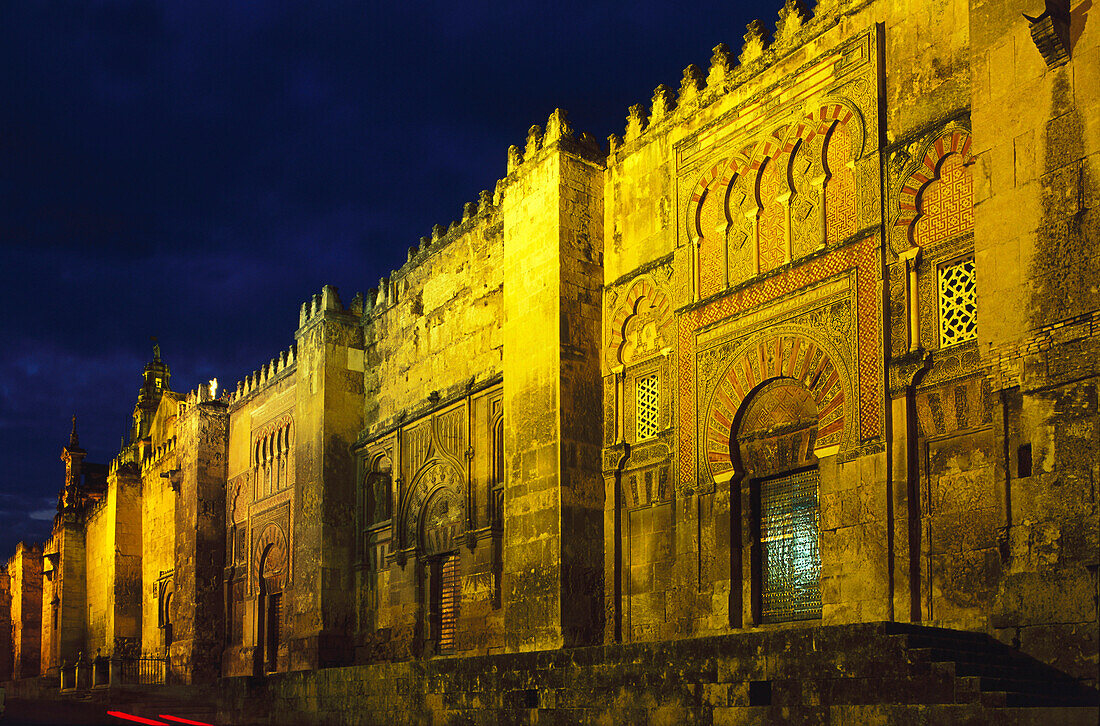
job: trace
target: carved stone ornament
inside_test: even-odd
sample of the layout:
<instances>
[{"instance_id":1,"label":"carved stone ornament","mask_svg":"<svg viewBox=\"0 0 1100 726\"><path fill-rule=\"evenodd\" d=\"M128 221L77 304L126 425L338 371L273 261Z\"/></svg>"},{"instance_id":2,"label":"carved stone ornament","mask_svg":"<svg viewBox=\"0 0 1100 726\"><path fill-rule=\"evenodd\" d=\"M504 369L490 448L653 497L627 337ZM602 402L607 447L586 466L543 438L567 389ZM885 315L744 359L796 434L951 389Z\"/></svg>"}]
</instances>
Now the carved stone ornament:
<instances>
[{"instance_id":1,"label":"carved stone ornament","mask_svg":"<svg viewBox=\"0 0 1100 726\"><path fill-rule=\"evenodd\" d=\"M286 576L288 560L288 550L286 536L281 527L274 523L269 523L264 528L256 540L253 559L255 575L253 579L257 582L262 577L268 585L268 589L280 589L286 586Z\"/></svg>"},{"instance_id":2,"label":"carved stone ornament","mask_svg":"<svg viewBox=\"0 0 1100 726\"><path fill-rule=\"evenodd\" d=\"M440 546L443 540L429 542L426 538L431 528L445 528L451 532L449 521L458 522L458 529L453 531L456 538L463 530L464 515L460 490L461 478L451 465L436 461L429 464L416 479L404 508L404 530L403 547L415 546L419 547ZM442 536L443 532L436 532L432 537Z\"/></svg>"},{"instance_id":3,"label":"carved stone ornament","mask_svg":"<svg viewBox=\"0 0 1100 726\"><path fill-rule=\"evenodd\" d=\"M603 470L605 474L610 474L620 468L627 455L627 448L625 443L619 443L611 447L605 448L603 452Z\"/></svg>"},{"instance_id":4,"label":"carved stone ornament","mask_svg":"<svg viewBox=\"0 0 1100 726\"><path fill-rule=\"evenodd\" d=\"M1070 48L1069 35L1070 17L1068 0L1045 0L1045 8L1043 13L1036 17L1023 14L1029 24L1032 37L1035 44L1049 68L1059 67L1070 60Z\"/></svg>"},{"instance_id":5,"label":"carved stone ornament","mask_svg":"<svg viewBox=\"0 0 1100 726\"><path fill-rule=\"evenodd\" d=\"M743 65L747 65L762 56L769 43L769 34L761 20L755 19L746 26L746 32L743 37L743 47L739 57L739 62Z\"/></svg>"},{"instance_id":6,"label":"carved stone ornament","mask_svg":"<svg viewBox=\"0 0 1100 726\"><path fill-rule=\"evenodd\" d=\"M422 552L429 555L447 552L457 548L464 528L462 509L457 499L450 490L442 489L436 493L425 507L421 520L421 540L420 544Z\"/></svg>"},{"instance_id":7,"label":"carved stone ornament","mask_svg":"<svg viewBox=\"0 0 1100 726\"><path fill-rule=\"evenodd\" d=\"M786 41L794 37L810 19L811 16L806 6L802 0L787 0L779 12L776 33L776 39L780 41Z\"/></svg>"},{"instance_id":8,"label":"carved stone ornament","mask_svg":"<svg viewBox=\"0 0 1100 726\"><path fill-rule=\"evenodd\" d=\"M892 397L900 395L909 387L918 385L920 377L930 368L932 360L931 353L926 351L922 348L918 348L892 361L890 367L890 388L889 392Z\"/></svg>"}]
</instances>

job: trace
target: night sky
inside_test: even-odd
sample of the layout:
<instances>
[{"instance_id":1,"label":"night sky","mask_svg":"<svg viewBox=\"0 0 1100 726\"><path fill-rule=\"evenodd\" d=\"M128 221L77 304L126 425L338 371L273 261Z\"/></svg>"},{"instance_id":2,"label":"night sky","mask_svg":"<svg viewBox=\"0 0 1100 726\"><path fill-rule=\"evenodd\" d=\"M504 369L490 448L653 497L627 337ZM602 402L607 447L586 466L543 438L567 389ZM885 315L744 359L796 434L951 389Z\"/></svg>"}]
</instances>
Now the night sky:
<instances>
[{"instance_id":1,"label":"night sky","mask_svg":"<svg viewBox=\"0 0 1100 726\"><path fill-rule=\"evenodd\" d=\"M107 463L118 451L156 335L176 391L187 391L215 376L226 389L292 344L300 304L327 283L337 285L345 303L403 264L408 246L460 216L463 205L504 175L507 145L523 146L527 129L561 106L578 132L622 135L629 104L647 103L659 82L678 90L683 67L694 62L706 73L712 46L725 41L737 54L745 25L756 14L772 28L779 3L696 2L418 3L338 2L90 2L0 1L0 341L0 564L20 539L38 542L48 536L64 472L59 458L74 412L89 461Z\"/></svg>"}]
</instances>

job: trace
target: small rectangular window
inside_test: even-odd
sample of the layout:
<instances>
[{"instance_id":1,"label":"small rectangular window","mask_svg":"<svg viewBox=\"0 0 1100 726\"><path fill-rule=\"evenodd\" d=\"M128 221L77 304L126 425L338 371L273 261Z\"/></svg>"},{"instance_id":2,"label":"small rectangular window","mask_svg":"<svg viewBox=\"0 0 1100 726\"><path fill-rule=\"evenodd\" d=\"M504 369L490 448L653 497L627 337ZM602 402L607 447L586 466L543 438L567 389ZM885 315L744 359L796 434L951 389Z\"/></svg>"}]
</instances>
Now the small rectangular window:
<instances>
[{"instance_id":1,"label":"small rectangular window","mask_svg":"<svg viewBox=\"0 0 1100 726\"><path fill-rule=\"evenodd\" d=\"M636 385L636 439L640 441L656 436L660 429L660 395L659 374L654 374L637 379Z\"/></svg>"},{"instance_id":2,"label":"small rectangular window","mask_svg":"<svg viewBox=\"0 0 1100 726\"><path fill-rule=\"evenodd\" d=\"M939 271L938 281L940 316L940 346L945 347L977 338L976 315L977 300L976 287L976 273L974 260L972 257L954 264L942 267Z\"/></svg>"}]
</instances>

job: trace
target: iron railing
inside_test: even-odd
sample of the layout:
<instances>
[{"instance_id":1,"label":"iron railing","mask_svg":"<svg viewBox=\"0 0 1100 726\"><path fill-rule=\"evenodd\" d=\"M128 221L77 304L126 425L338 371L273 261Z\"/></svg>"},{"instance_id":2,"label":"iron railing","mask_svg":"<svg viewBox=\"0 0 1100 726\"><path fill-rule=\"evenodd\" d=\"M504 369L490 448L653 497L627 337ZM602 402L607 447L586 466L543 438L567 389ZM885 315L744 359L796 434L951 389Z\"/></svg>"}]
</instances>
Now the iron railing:
<instances>
[{"instance_id":1,"label":"iron railing","mask_svg":"<svg viewBox=\"0 0 1100 726\"><path fill-rule=\"evenodd\" d=\"M159 685L168 683L170 671L168 658L153 656L98 656L87 660L81 655L72 663L65 662L60 667L60 691L82 690L92 687L106 687L125 684L132 685Z\"/></svg>"},{"instance_id":2,"label":"iron railing","mask_svg":"<svg viewBox=\"0 0 1100 726\"><path fill-rule=\"evenodd\" d=\"M121 675L123 682L142 685L154 685L163 684L167 682L168 663L166 658L158 657L145 656L137 658L121 658Z\"/></svg>"}]
</instances>

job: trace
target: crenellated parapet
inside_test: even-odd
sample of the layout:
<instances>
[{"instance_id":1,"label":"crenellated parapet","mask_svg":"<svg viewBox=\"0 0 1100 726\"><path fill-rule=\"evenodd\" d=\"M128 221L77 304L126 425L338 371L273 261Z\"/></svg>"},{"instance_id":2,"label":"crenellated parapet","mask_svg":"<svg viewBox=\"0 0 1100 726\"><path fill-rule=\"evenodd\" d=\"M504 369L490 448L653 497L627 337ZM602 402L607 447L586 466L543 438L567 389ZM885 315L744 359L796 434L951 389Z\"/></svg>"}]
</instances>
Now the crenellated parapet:
<instances>
[{"instance_id":1,"label":"crenellated parapet","mask_svg":"<svg viewBox=\"0 0 1100 726\"><path fill-rule=\"evenodd\" d=\"M108 474L112 475L128 464L132 464L138 467L140 460L140 448L138 444L131 444L123 447L118 455L112 459L108 466Z\"/></svg>"},{"instance_id":2,"label":"crenellated parapet","mask_svg":"<svg viewBox=\"0 0 1100 726\"><path fill-rule=\"evenodd\" d=\"M392 307L398 300L398 279L408 276L410 272L420 266L437 251L480 226L493 223L500 199L500 186L498 182L496 193L482 189L476 201L467 202L463 205L461 217L453 221L446 227L440 224L434 225L430 236L420 237L418 244L408 249L406 261L398 270L391 271L389 276L380 279L377 286L368 290L358 314L369 314Z\"/></svg>"},{"instance_id":3,"label":"crenellated parapet","mask_svg":"<svg viewBox=\"0 0 1100 726\"><path fill-rule=\"evenodd\" d=\"M177 442L177 436L172 436L159 445L153 448L145 459L141 463L141 473L143 477L159 465L170 455L175 451Z\"/></svg>"},{"instance_id":4,"label":"crenellated parapet","mask_svg":"<svg viewBox=\"0 0 1100 726\"><path fill-rule=\"evenodd\" d=\"M576 135L567 120L567 112L561 109L555 109L548 118L545 129L537 125L533 125L529 128L523 151L514 145L509 147L507 154L507 173L509 177L522 167L524 163L532 160L544 150L552 146L557 146L588 159L602 160L606 155L596 138L587 133Z\"/></svg>"},{"instance_id":5,"label":"crenellated parapet","mask_svg":"<svg viewBox=\"0 0 1100 726\"><path fill-rule=\"evenodd\" d=\"M530 127L522 150L514 145L507 150L507 177L498 181L493 191L482 190L475 201L464 203L460 217L446 226L439 224L434 225L430 235L421 237L416 245L408 248L406 262L388 276L380 279L377 286L368 290L360 313L368 314L393 307L398 301L398 281L420 266L437 251L481 226L496 224L503 191L508 178L549 147L557 145L585 158L601 161L607 156L596 138L587 133L576 134L568 122L566 110L555 109L550 115L544 127L535 124ZM671 93L662 86L655 94L654 114L661 115L671 108ZM325 307L323 296L316 296L302 306L302 324Z\"/></svg>"},{"instance_id":6,"label":"crenellated parapet","mask_svg":"<svg viewBox=\"0 0 1100 726\"><path fill-rule=\"evenodd\" d=\"M845 0L820 1L815 7L816 15L810 11L803 0L787 0L779 11L773 36L762 21L757 18L748 24L736 59L726 43L721 43L713 48L706 74L693 64L684 69L678 92L674 95L668 87L662 84L655 89L647 109L642 103L629 106L623 136L613 134L609 138L609 155L613 157L626 146L647 141L652 136L650 132L667 124L679 123L701 108L708 106L733 89L758 75L764 68L802 46L808 38L821 32L834 23L843 6L851 4ZM513 146L509 152L509 172L513 166L513 161L520 158L518 150Z\"/></svg>"},{"instance_id":7,"label":"crenellated parapet","mask_svg":"<svg viewBox=\"0 0 1100 726\"><path fill-rule=\"evenodd\" d=\"M239 382L234 390L227 395L228 402L233 403L251 395L275 380L282 377L285 372L292 369L296 366L296 345L291 345L288 349L281 352L275 357ZM188 395L186 405L192 405L214 399L209 387L200 387ZM322 297L314 295L315 299Z\"/></svg>"},{"instance_id":8,"label":"crenellated parapet","mask_svg":"<svg viewBox=\"0 0 1100 726\"><path fill-rule=\"evenodd\" d=\"M301 304L299 318L299 328L304 327L311 322L319 318L327 312L346 313L359 316L363 313L363 296L360 292L353 298L351 303L345 307L340 298L337 288L332 285L324 285L321 292L313 295L310 299Z\"/></svg>"}]
</instances>

